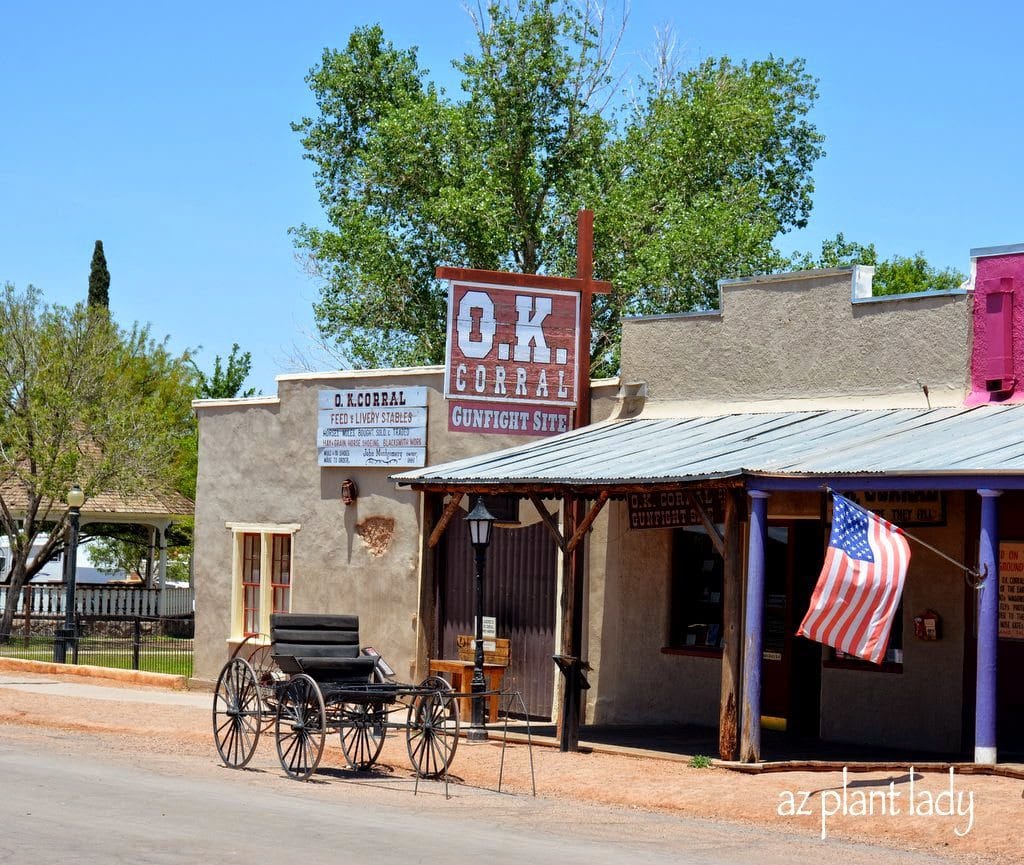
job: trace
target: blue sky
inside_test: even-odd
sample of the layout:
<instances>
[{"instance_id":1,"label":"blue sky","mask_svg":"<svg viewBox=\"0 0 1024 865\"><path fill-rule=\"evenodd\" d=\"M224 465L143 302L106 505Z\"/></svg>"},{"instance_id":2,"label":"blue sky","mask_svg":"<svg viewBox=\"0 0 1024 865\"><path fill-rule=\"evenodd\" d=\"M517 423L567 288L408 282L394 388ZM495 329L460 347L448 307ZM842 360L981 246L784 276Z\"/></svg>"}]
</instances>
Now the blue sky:
<instances>
[{"instance_id":1,"label":"blue sky","mask_svg":"<svg viewBox=\"0 0 1024 865\"><path fill-rule=\"evenodd\" d=\"M295 347L307 347L317 286L297 265L287 228L302 223L323 223L310 169L288 124L313 108L304 77L326 47L342 47L353 27L378 21L395 44L419 46L420 63L452 93L458 88L449 62L475 46L471 23L458 0L359 2L136 3L0 0L0 281L40 287L50 302L71 303L85 296L93 242L102 238L112 276L111 307L121 323L148 322L177 349L202 347L199 364L207 368L236 341L254 354L252 385L273 394L275 374L294 368ZM813 249L836 232L877 246L883 256L921 251L935 264L967 270L969 248L1024 241L1020 35L1024 30L1021 5L990 2L787 3L741 2L715 4L633 0L618 66L627 73L641 69L657 25L672 23L688 63L725 53L734 58L804 57L821 90L813 120L826 136L827 155L816 168L815 206L808 229L780 238L782 250Z\"/></svg>"}]
</instances>

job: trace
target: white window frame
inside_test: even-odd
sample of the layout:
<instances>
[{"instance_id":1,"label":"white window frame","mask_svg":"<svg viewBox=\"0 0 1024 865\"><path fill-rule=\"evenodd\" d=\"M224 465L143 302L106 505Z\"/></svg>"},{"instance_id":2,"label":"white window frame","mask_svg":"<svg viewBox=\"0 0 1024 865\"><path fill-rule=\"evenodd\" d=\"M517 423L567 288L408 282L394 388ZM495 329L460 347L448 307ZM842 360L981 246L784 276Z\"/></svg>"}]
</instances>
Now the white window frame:
<instances>
[{"instance_id":1,"label":"white window frame","mask_svg":"<svg viewBox=\"0 0 1024 865\"><path fill-rule=\"evenodd\" d=\"M290 535L290 577L289 608L293 602L295 583L295 535L301 528L300 524L262 524L229 522L225 525L232 535L231 640L241 640L245 638L244 619L244 595L242 581L244 538L245 534L258 534L260 538L260 611L259 632L263 635L269 635L270 627L269 623L272 605L272 535Z\"/></svg>"}]
</instances>

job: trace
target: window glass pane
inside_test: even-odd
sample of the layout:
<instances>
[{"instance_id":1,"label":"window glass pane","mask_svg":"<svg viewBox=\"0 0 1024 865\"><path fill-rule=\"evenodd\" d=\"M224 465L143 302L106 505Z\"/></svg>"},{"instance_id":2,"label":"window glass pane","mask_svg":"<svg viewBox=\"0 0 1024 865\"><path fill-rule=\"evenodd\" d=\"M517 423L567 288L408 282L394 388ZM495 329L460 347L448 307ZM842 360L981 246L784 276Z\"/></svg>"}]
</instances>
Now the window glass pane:
<instances>
[{"instance_id":1,"label":"window glass pane","mask_svg":"<svg viewBox=\"0 0 1024 865\"><path fill-rule=\"evenodd\" d=\"M673 647L688 647L721 648L723 562L702 526L673 530L673 545L669 645Z\"/></svg>"},{"instance_id":2,"label":"window glass pane","mask_svg":"<svg viewBox=\"0 0 1024 865\"><path fill-rule=\"evenodd\" d=\"M271 551L271 560L272 612L290 612L290 573L291 539L290 535L277 534L272 536Z\"/></svg>"},{"instance_id":3,"label":"window glass pane","mask_svg":"<svg viewBox=\"0 0 1024 865\"><path fill-rule=\"evenodd\" d=\"M249 636L260 633L260 535L256 533L245 533L242 539L242 564L243 636Z\"/></svg>"}]
</instances>

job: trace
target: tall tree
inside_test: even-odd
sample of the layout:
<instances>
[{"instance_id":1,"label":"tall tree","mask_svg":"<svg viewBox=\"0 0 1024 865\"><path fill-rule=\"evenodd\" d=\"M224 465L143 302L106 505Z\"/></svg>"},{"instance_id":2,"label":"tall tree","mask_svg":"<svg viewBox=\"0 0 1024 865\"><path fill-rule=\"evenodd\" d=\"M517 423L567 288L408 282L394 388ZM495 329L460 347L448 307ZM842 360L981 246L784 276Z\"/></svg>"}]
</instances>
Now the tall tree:
<instances>
[{"instance_id":1,"label":"tall tree","mask_svg":"<svg viewBox=\"0 0 1024 865\"><path fill-rule=\"evenodd\" d=\"M88 292L88 306L109 309L109 295L110 275L107 265L102 240L96 240L90 270Z\"/></svg>"},{"instance_id":2,"label":"tall tree","mask_svg":"<svg viewBox=\"0 0 1024 865\"><path fill-rule=\"evenodd\" d=\"M84 303L72 308L44 305L40 292L31 287L21 293L8 283L0 294L0 528L9 540L12 565L8 586L13 596L61 547L68 518L64 500L71 483L78 483L88 497L104 490L128 494L145 489L173 488L179 467L174 456L195 429L191 409L193 373L185 358L173 356L164 343L153 340L145 328L121 329L106 316L90 315ZM8 604L0 621L0 635L9 634L15 604Z\"/></svg>"},{"instance_id":3,"label":"tall tree","mask_svg":"<svg viewBox=\"0 0 1024 865\"><path fill-rule=\"evenodd\" d=\"M641 95L618 117L610 107L613 56L621 34L602 6L558 0L500 0L472 9L479 49L453 63L462 76L462 99L449 99L419 68L415 50L396 48L377 26L354 30L343 51L327 50L308 78L319 112L294 124L314 170L329 227L300 226L292 232L323 284L315 313L322 337L336 340L346 363L360 367L441 362L444 350L445 287L432 276L440 264L548 273L571 272L575 213L582 206L597 211L595 251L599 276L615 281L617 290L595 309L595 371L611 371L617 364L618 317L625 312L679 310L708 302L717 277L769 269L780 260L771 243L779 233L804 222L810 209L811 169L821 154L821 137L805 118L816 97L815 84L800 62L772 58L752 64L712 59L681 75L663 62L651 81L632 88Z\"/></svg>"},{"instance_id":4,"label":"tall tree","mask_svg":"<svg viewBox=\"0 0 1024 865\"><path fill-rule=\"evenodd\" d=\"M105 574L128 573L138 568L141 560L147 557L149 550L149 531L141 526L111 525L93 526L98 536L90 544L91 557L100 572ZM192 372L192 378L188 385L190 397L205 399L223 399L256 395L256 388L242 389L251 367L251 352L241 352L239 344L234 343L225 364L219 354L215 357L213 371L208 375L189 357L188 364ZM177 441L168 461L168 471L172 488L194 499L198 457L198 431L194 419ZM169 544L178 550L178 555L172 554L168 567L173 579L187 578L187 561L182 560L192 543L192 520L188 518L172 528L168 535Z\"/></svg>"},{"instance_id":5,"label":"tall tree","mask_svg":"<svg viewBox=\"0 0 1024 865\"><path fill-rule=\"evenodd\" d=\"M640 94L623 121L621 135L608 143L603 153L600 217L596 224L596 266L613 284L613 292L595 302L596 329L593 352L595 370L608 373L617 371L620 316L667 313L712 308L717 304L717 281L724 276L741 276L774 270L782 259L772 243L780 233L805 225L812 206L812 166L822 154L822 137L806 118L817 96L816 85L801 60L785 61L772 57L762 61L737 63L728 58L710 59L673 77L658 75L641 85Z\"/></svg>"}]
</instances>

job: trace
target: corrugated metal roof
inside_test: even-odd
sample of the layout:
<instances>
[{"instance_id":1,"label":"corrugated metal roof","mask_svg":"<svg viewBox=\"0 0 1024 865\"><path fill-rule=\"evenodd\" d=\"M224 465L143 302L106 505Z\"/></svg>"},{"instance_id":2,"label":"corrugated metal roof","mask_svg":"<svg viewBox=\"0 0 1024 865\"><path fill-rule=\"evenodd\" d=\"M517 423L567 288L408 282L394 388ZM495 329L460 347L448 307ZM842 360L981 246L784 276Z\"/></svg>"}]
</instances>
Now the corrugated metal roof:
<instances>
[{"instance_id":1,"label":"corrugated metal roof","mask_svg":"<svg viewBox=\"0 0 1024 865\"><path fill-rule=\"evenodd\" d=\"M850 410L732 414L712 417L690 417L609 421L518 447L394 475L398 483L467 485L518 484L596 486L693 481L746 475L799 476L886 474L900 475L1024 473L1024 405L985 405L969 408Z\"/></svg>"}]
</instances>

